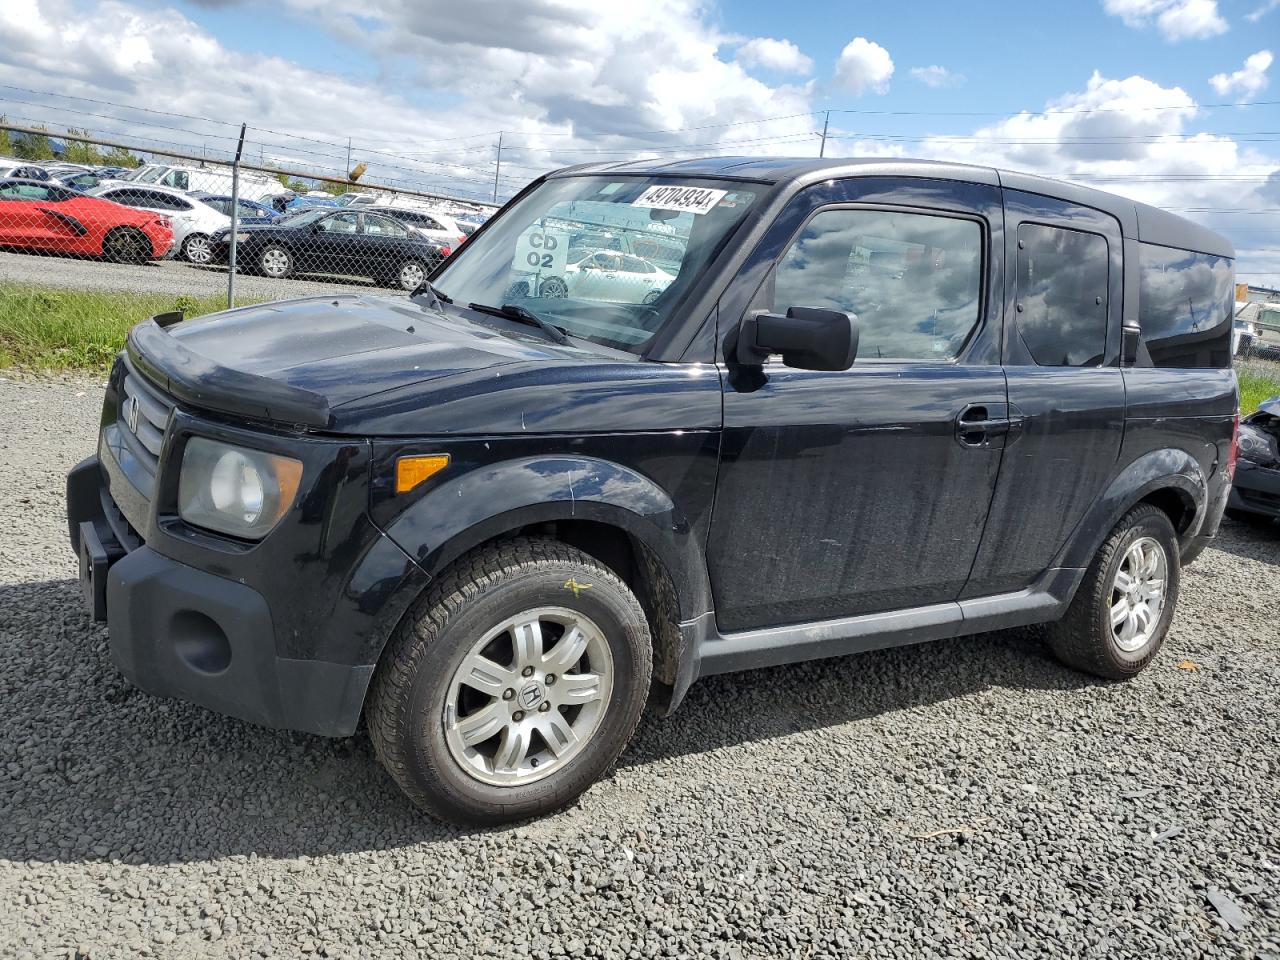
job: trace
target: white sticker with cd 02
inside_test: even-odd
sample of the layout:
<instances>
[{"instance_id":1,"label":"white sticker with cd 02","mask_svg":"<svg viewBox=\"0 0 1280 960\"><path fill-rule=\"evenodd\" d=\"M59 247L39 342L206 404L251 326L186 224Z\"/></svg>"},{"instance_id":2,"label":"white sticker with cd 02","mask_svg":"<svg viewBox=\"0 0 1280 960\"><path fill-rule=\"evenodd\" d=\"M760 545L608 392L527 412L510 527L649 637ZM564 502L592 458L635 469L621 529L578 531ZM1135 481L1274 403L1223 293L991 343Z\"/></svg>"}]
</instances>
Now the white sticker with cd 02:
<instances>
[{"instance_id":1,"label":"white sticker with cd 02","mask_svg":"<svg viewBox=\"0 0 1280 960\"><path fill-rule=\"evenodd\" d=\"M700 215L705 214L715 206L726 194L727 190L673 185L655 185L646 189L636 200L632 201L633 206L688 212Z\"/></svg>"}]
</instances>

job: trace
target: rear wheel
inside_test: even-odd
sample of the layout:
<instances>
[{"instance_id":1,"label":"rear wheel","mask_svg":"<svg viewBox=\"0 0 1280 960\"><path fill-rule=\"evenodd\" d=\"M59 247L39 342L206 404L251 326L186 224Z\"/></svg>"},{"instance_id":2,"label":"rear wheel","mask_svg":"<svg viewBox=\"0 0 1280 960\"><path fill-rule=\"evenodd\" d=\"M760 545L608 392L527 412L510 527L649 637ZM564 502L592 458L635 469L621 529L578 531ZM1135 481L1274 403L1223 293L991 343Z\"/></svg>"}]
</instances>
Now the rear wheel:
<instances>
[{"instance_id":1,"label":"rear wheel","mask_svg":"<svg viewBox=\"0 0 1280 960\"><path fill-rule=\"evenodd\" d=\"M103 253L106 258L117 263L140 264L146 263L151 257L152 251L150 241L141 231L133 227L119 227L110 231L104 239L103 246Z\"/></svg>"},{"instance_id":2,"label":"rear wheel","mask_svg":"<svg viewBox=\"0 0 1280 960\"><path fill-rule=\"evenodd\" d=\"M292 274L294 269L293 259L288 250L278 244L273 243L268 245L260 252L258 265L261 272L268 277L279 279L286 278Z\"/></svg>"},{"instance_id":3,"label":"rear wheel","mask_svg":"<svg viewBox=\"0 0 1280 960\"><path fill-rule=\"evenodd\" d=\"M191 234L184 240L181 250L183 258L194 264L203 265L211 263L213 258L213 247L210 238L203 234Z\"/></svg>"},{"instance_id":4,"label":"rear wheel","mask_svg":"<svg viewBox=\"0 0 1280 960\"><path fill-rule=\"evenodd\" d=\"M587 554L554 541L517 539L493 545L466 555L426 593L398 629L383 655L369 693L368 724L376 755L407 795L429 813L461 824L495 824L547 813L571 803L609 768L631 737L647 698L651 669L650 634L636 596L613 573Z\"/></svg>"},{"instance_id":5,"label":"rear wheel","mask_svg":"<svg viewBox=\"0 0 1280 960\"><path fill-rule=\"evenodd\" d=\"M1064 618L1047 629L1054 654L1065 664L1107 679L1128 679L1144 669L1162 645L1174 612L1179 588L1179 552L1175 529L1166 514L1154 505L1142 504L1127 513L1112 531L1091 564Z\"/></svg>"},{"instance_id":6,"label":"rear wheel","mask_svg":"<svg viewBox=\"0 0 1280 960\"><path fill-rule=\"evenodd\" d=\"M564 298L567 294L567 286L562 278L552 277L542 283L540 287L540 296L547 298Z\"/></svg>"},{"instance_id":7,"label":"rear wheel","mask_svg":"<svg viewBox=\"0 0 1280 960\"><path fill-rule=\"evenodd\" d=\"M427 273L426 265L420 260L410 259L402 264L397 275L396 284L401 290L411 291L417 288L425 280Z\"/></svg>"}]
</instances>

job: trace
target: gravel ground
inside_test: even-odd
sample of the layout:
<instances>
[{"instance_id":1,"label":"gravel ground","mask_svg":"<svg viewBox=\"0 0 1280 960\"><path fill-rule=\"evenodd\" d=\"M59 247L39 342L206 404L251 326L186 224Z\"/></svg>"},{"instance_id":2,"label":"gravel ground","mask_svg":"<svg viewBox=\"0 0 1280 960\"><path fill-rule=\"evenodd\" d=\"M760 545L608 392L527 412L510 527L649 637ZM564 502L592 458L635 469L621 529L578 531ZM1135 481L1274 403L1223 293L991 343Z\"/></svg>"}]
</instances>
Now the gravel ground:
<instances>
[{"instance_id":1,"label":"gravel ground","mask_svg":"<svg viewBox=\"0 0 1280 960\"><path fill-rule=\"evenodd\" d=\"M0 252L0 280L17 284L83 290L165 294L222 295L226 293L227 273L225 268L195 266L185 262L168 260L139 265L120 264L64 257ZM344 278L330 281L293 279L275 280L266 277L237 274L237 301L280 299L319 293L372 289L385 294L395 294L393 290L377 287L366 279Z\"/></svg>"},{"instance_id":2,"label":"gravel ground","mask_svg":"<svg viewBox=\"0 0 1280 960\"><path fill-rule=\"evenodd\" d=\"M26 957L409 956L428 949L436 957L658 956L845 957L1280 957L1280 576L1280 534L1226 524L1219 543L1186 572L1180 609L1170 640L1152 668L1130 684L1101 684L1056 666L1029 636L993 635L700 681L676 717L646 719L615 773L566 813L515 828L467 833L418 816L375 764L367 739L329 740L269 731L131 690L109 663L105 632L83 612L64 530L63 472L92 449L101 392L97 383L73 379L0 384L7 425L0 442L0 955Z\"/></svg>"}]
</instances>

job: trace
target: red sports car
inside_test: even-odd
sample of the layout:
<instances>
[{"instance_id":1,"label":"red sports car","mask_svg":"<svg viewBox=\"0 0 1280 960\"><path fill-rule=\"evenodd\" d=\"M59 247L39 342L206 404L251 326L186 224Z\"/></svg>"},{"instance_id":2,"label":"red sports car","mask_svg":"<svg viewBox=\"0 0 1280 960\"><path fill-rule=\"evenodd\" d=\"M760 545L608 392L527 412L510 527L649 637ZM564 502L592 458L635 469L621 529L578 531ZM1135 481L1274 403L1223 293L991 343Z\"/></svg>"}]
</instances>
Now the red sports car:
<instances>
[{"instance_id":1,"label":"red sports car","mask_svg":"<svg viewBox=\"0 0 1280 960\"><path fill-rule=\"evenodd\" d=\"M169 219L153 212L134 209L109 201L87 196L53 183L20 179L0 179L0 247L88 256L101 256L116 262L139 263L161 258L169 251L173 241L172 225Z\"/></svg>"}]
</instances>

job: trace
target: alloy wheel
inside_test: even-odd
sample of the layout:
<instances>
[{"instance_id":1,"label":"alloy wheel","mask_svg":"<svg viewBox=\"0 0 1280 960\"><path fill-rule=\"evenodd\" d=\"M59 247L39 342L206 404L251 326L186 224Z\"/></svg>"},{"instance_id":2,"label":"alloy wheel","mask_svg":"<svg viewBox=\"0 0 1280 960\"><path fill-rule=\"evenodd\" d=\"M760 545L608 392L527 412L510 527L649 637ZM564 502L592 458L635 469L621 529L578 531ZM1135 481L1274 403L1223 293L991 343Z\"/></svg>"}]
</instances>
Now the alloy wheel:
<instances>
[{"instance_id":1,"label":"alloy wheel","mask_svg":"<svg viewBox=\"0 0 1280 960\"><path fill-rule=\"evenodd\" d=\"M614 674L612 656L603 632L584 614L562 607L544 607L525 611L492 628L471 646L453 674L444 705L444 736L451 756L467 774L484 783L501 786L520 786L540 780L563 768L580 753L599 728L610 701Z\"/></svg>"},{"instance_id":2,"label":"alloy wheel","mask_svg":"<svg viewBox=\"0 0 1280 960\"><path fill-rule=\"evenodd\" d=\"M192 235L185 241L184 250L186 257L190 262L197 264L208 264L212 259L212 246L208 237L201 235Z\"/></svg>"},{"instance_id":3,"label":"alloy wheel","mask_svg":"<svg viewBox=\"0 0 1280 960\"><path fill-rule=\"evenodd\" d=\"M1166 600L1168 580L1168 561L1163 546L1153 537L1142 537L1132 543L1126 551L1114 577L1111 598L1110 621L1113 638L1123 652L1132 653L1144 647L1151 639L1157 629Z\"/></svg>"}]
</instances>

